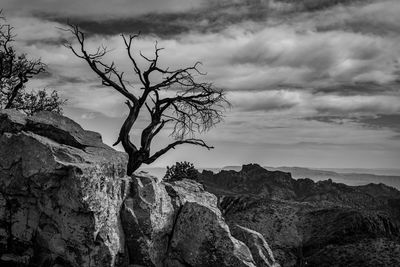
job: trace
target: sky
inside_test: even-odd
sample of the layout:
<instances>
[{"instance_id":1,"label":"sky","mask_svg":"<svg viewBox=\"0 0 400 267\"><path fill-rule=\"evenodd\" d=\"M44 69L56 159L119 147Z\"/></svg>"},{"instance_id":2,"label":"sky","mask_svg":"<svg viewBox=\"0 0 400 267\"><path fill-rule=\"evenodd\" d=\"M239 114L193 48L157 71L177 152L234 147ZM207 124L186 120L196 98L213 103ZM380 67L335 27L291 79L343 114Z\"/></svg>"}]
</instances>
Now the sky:
<instances>
[{"instance_id":1,"label":"sky","mask_svg":"<svg viewBox=\"0 0 400 267\"><path fill-rule=\"evenodd\" d=\"M2 0L0 4L8 23L12 24L17 35L15 45L18 50L47 64L48 74L31 80L27 87L34 89L46 88L57 90L62 97L69 99L63 113L80 123L84 128L100 132L105 142L110 145L114 142L127 112L123 97L110 88L102 86L99 79L82 60L73 55L63 44L75 41L66 30L68 23L78 24L87 34L87 48L93 50L104 43L110 50L106 62L114 61L120 70L125 70L133 86L138 83L130 66L120 34L142 33L134 44L136 55L140 52L152 56L155 40L163 49L160 55L160 65L175 68L189 66L198 60L203 63L200 69L208 75L202 78L225 90L232 107L226 110L224 121L205 134L197 135L215 147L212 151L188 145L173 150L155 162L152 166L164 166L185 160L193 162L197 167L217 167L255 163L271 166L295 166L337 168L397 168L400 163L400 18L400 0L219 0L68 0ZM154 146L154 151L166 145L171 139L168 128L161 132ZM141 118L132 134L134 142L145 124L145 118Z\"/></svg>"}]
</instances>

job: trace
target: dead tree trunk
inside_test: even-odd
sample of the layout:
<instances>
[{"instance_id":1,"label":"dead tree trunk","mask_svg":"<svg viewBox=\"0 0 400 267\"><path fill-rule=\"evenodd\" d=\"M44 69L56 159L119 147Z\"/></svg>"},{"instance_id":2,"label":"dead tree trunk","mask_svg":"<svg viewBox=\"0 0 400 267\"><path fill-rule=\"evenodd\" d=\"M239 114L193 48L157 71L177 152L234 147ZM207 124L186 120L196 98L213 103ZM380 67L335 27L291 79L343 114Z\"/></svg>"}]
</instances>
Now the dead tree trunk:
<instances>
[{"instance_id":1,"label":"dead tree trunk","mask_svg":"<svg viewBox=\"0 0 400 267\"><path fill-rule=\"evenodd\" d=\"M127 99L126 103L129 109L129 113L120 130L118 138L114 145L121 143L129 158L126 174L131 175L143 164L150 164L169 151L177 146L184 144L198 145L210 149L214 148L200 139L193 138L194 132L205 132L223 119L222 115L225 105L229 105L223 90L215 88L211 83L203 82L197 82L195 78L198 75L204 75L197 68L199 63L194 64L194 66L175 70L163 69L158 66L159 53L162 49L155 44L154 58L149 58L139 52L140 56L149 64L142 72L133 54L132 44L137 35L132 35L128 37L122 36L127 52L128 58L132 64L134 76L141 84L140 88L136 88L136 95L124 77L124 72L119 72L115 66L114 62L107 64L102 61L103 56L109 51L104 47L100 47L93 54L87 51L85 45L85 34L76 26L72 26L69 30L76 38L79 49L75 49L72 44L65 44L76 56L87 62L90 67L100 78L104 86L110 87L120 93ZM155 153L151 154L151 145L154 138L168 123L171 127L174 141ZM140 139L136 147L129 134L140 114L147 111L151 118L149 124L142 130ZM150 77L158 76L158 84L151 81ZM169 91L175 94L172 98L171 93L164 94ZM171 97L164 97L160 95L168 95Z\"/></svg>"}]
</instances>

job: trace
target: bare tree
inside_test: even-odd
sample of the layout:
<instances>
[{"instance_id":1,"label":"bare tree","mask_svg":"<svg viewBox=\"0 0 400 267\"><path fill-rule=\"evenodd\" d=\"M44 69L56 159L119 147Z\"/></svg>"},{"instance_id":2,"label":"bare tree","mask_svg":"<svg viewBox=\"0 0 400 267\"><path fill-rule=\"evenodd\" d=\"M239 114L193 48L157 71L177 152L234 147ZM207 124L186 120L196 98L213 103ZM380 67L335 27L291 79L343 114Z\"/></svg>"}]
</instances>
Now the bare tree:
<instances>
[{"instance_id":1,"label":"bare tree","mask_svg":"<svg viewBox=\"0 0 400 267\"><path fill-rule=\"evenodd\" d=\"M13 35L13 27L8 24L4 23L5 19L0 16L0 109L7 109L14 108L23 111L29 115L42 110L53 111L61 113L61 106L66 102L59 98L58 94L54 91L50 94L44 89L38 91L26 92L24 87L30 78L45 72L45 64L39 59L28 59L26 54L17 54L12 45L14 41L15 35Z\"/></svg>"},{"instance_id":2,"label":"bare tree","mask_svg":"<svg viewBox=\"0 0 400 267\"><path fill-rule=\"evenodd\" d=\"M215 88L211 83L196 81L196 76L205 75L198 70L199 62L190 67L174 70L158 67L159 54L162 49L155 44L154 55L151 59L139 52L140 56L148 63L146 68L142 69L135 58L133 48L133 42L139 35L122 36L127 52L127 58L131 61L134 76L140 84L140 90L135 90L124 78L124 72L118 71L114 62L108 64L104 62L103 57L109 51L104 47L99 47L95 52L88 52L85 43L85 34L76 26L72 25L69 31L74 35L79 47L75 48L71 43L65 45L78 57L86 61L89 66L100 78L104 86L110 87L120 93L127 99L125 103L129 109L129 113L120 130L118 138L114 145L121 143L129 158L126 174L130 175L143 164L150 164L170 150L182 144L190 144L212 149L213 147L206 144L203 140L194 138L194 133L207 131L222 120L222 114L225 106L229 104L226 99L223 90ZM172 135L175 140L161 150L151 154L151 144L155 136L168 124L172 126ZM132 142L129 133L143 110L147 110L151 121L141 132L140 142L136 145ZM173 96L162 96L165 91L174 92Z\"/></svg>"}]
</instances>

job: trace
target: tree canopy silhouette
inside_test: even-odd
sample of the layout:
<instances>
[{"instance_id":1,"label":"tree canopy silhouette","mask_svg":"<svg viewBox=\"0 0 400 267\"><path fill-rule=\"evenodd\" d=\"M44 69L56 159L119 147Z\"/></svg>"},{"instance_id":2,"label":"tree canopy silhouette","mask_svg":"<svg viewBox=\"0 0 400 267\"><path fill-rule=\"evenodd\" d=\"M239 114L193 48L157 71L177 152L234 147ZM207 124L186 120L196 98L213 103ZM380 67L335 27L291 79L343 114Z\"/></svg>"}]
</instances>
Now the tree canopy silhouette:
<instances>
[{"instance_id":1,"label":"tree canopy silhouette","mask_svg":"<svg viewBox=\"0 0 400 267\"><path fill-rule=\"evenodd\" d=\"M41 73L46 72L45 65L40 59L29 59L25 53L18 54L12 45L14 41L13 27L5 22L5 18L1 17L1 9L0 12L0 109L8 109L13 108L25 112L28 116L40 111L53 111L59 113L63 112L61 106L66 102L58 96L56 90L50 93L43 89L36 91L27 91L25 86L29 79Z\"/></svg>"},{"instance_id":2,"label":"tree canopy silhouette","mask_svg":"<svg viewBox=\"0 0 400 267\"><path fill-rule=\"evenodd\" d=\"M66 46L78 57L84 60L89 66L100 78L104 86L110 87L125 97L129 113L120 130L118 138L114 145L121 143L129 158L126 174L130 175L143 164L150 164L169 151L182 144L190 144L212 149L213 147L208 145L201 139L194 138L194 132L205 132L222 120L225 107L229 104L222 89L214 87L212 83L196 81L198 76L205 75L198 70L199 61L192 66L173 70L159 66L160 49L155 42L154 54L151 58L139 52L139 54L148 65L143 69L138 62L133 47L133 43L140 35L121 35L126 49L127 57L132 66L132 73L140 85L139 88L134 88L124 77L125 73L118 70L114 62L106 63L104 57L108 51L103 45L92 52L88 51L85 42L85 34L74 24L68 29L77 40L77 48L69 42ZM157 152L151 153L151 145L154 138L167 124L171 129L171 134L175 140ZM136 145L129 135L140 114L147 111L149 115L149 123L141 132L141 136Z\"/></svg>"}]
</instances>

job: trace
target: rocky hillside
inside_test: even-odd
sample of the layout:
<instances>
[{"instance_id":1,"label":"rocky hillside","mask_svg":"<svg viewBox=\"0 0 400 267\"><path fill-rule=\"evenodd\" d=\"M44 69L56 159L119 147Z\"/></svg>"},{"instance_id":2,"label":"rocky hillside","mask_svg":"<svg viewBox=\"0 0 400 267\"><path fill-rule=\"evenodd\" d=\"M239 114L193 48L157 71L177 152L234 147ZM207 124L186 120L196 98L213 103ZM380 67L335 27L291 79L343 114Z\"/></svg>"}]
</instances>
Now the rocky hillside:
<instances>
[{"instance_id":1,"label":"rocky hillside","mask_svg":"<svg viewBox=\"0 0 400 267\"><path fill-rule=\"evenodd\" d=\"M263 167L266 169L271 170L277 170L285 172L290 172L293 178L302 178L306 177L316 181L326 180L331 179L337 183L343 183L354 186L360 185L364 185L370 183L383 183L390 186L400 189L400 176L398 175L399 171L392 169L370 169L372 170L364 169L333 169L325 170L313 169L298 167ZM364 173L366 172L372 172L370 173Z\"/></svg>"},{"instance_id":2,"label":"rocky hillside","mask_svg":"<svg viewBox=\"0 0 400 267\"><path fill-rule=\"evenodd\" d=\"M268 244L262 235L250 227L234 224L229 228L219 209L216 196L204 190L202 185L189 179L167 184L153 177L138 174L128 178L125 173L126 155L103 144L99 134L85 130L68 118L45 112L30 118L12 110L2 110L0 114L0 266L67 267L162 266L170 267L191 266L279 266Z\"/></svg>"},{"instance_id":3,"label":"rocky hillside","mask_svg":"<svg viewBox=\"0 0 400 267\"><path fill-rule=\"evenodd\" d=\"M351 186L335 183L330 180L315 182L310 179L293 179L290 173L275 171L269 171L255 164L244 165L240 171L222 171L216 174L205 170L200 176L200 180L210 192L215 193L219 198L219 204L229 225L239 224L255 230L262 234L270 245L277 260L283 266L400 266L400 244L399 240L400 210L400 192L394 188L381 184L370 184L363 186Z\"/></svg>"}]
</instances>

